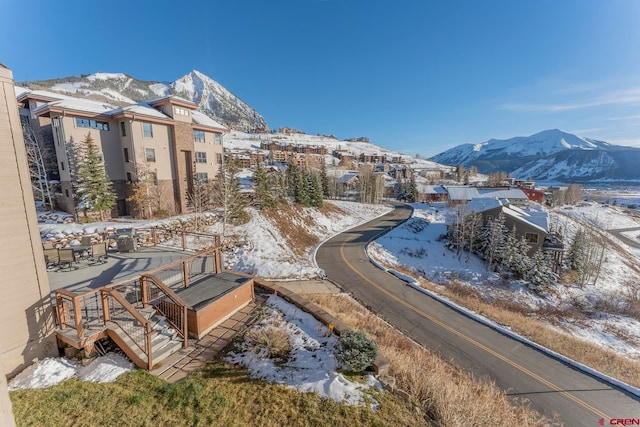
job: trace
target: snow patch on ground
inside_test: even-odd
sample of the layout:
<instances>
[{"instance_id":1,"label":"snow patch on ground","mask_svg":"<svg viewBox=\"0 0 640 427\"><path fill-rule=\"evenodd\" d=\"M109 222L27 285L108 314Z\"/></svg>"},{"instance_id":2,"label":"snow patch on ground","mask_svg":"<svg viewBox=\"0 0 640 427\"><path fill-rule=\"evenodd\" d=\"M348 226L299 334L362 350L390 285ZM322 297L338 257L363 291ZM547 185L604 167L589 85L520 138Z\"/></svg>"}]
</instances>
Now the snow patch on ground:
<instances>
[{"instance_id":1,"label":"snow patch on ground","mask_svg":"<svg viewBox=\"0 0 640 427\"><path fill-rule=\"evenodd\" d=\"M367 376L365 384L350 381L337 371L338 365L334 355L334 348L337 343L337 337L328 330L326 326L307 313L279 297L271 295L266 302L268 309L264 318L252 327L256 329L265 328L275 323L288 334L292 350L289 358L285 363L277 364L268 357L265 349L258 350L247 339L238 345L237 349L229 354L226 359L230 363L245 366L252 377L275 383L283 384L302 392L314 392L322 396L350 405L361 405L365 404L364 391L371 387L380 385L373 376Z\"/></svg>"},{"instance_id":2,"label":"snow patch on ground","mask_svg":"<svg viewBox=\"0 0 640 427\"><path fill-rule=\"evenodd\" d=\"M25 369L10 381L8 385L9 391L24 389L41 389L50 387L75 376L80 380L92 382L113 382L121 374L134 369L133 363L119 353L109 353L104 356L99 357L84 368L79 361L65 358L46 358L31 365Z\"/></svg>"}]
</instances>

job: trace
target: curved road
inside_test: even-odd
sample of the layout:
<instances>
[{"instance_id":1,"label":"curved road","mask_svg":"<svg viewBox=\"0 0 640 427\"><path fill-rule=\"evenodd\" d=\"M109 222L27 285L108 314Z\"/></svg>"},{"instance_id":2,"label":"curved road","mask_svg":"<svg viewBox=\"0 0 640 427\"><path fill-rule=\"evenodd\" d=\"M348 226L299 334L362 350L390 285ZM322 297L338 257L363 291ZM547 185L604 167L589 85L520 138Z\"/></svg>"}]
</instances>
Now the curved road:
<instances>
[{"instance_id":1,"label":"curved road","mask_svg":"<svg viewBox=\"0 0 640 427\"><path fill-rule=\"evenodd\" d=\"M366 244L410 217L412 208L398 204L394 210L379 218L341 234L325 242L317 251L316 260L328 277L394 326L430 350L438 352L445 359L485 380L492 381L509 395L529 399L535 409L549 416L556 414L569 426L597 426L600 419L608 426L610 419L640 418L640 400L610 385L583 373L543 353L487 327L410 287L404 282L370 263L365 251Z\"/></svg>"}]
</instances>

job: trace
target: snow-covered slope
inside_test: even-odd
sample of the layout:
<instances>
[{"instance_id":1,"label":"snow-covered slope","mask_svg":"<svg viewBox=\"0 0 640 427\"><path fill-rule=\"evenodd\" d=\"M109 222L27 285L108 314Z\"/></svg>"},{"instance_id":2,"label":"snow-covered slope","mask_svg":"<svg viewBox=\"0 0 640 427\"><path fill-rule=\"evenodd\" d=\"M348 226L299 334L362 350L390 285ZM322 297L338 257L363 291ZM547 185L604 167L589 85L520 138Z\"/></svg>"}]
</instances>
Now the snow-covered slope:
<instances>
[{"instance_id":1,"label":"snow-covered slope","mask_svg":"<svg viewBox=\"0 0 640 427\"><path fill-rule=\"evenodd\" d=\"M200 72L194 70L173 82L142 81L122 73L101 73L41 81L23 82L21 84L33 89L47 88L49 90L78 97L85 97L122 105L136 103L172 94L185 98L197 104L200 111L215 120L232 128L243 130L267 130L268 126L263 117L246 103L214 80Z\"/></svg>"},{"instance_id":2,"label":"snow-covered slope","mask_svg":"<svg viewBox=\"0 0 640 427\"><path fill-rule=\"evenodd\" d=\"M476 166L481 173L489 173L497 171L504 171L517 178L564 182L581 181L615 181L624 180L631 181L640 180L640 169L634 166L640 159L640 149L613 145L606 142L579 136L556 129L539 132L528 137L516 137L505 140L492 139L478 144L463 144L435 156L431 159L443 164L456 165L461 164L467 167Z\"/></svg>"},{"instance_id":3,"label":"snow-covered slope","mask_svg":"<svg viewBox=\"0 0 640 427\"><path fill-rule=\"evenodd\" d=\"M375 156L376 155L385 156L390 161L395 158L409 165L416 170L447 170L451 168L425 159L419 159L387 149L369 142L349 140L340 140L332 136L312 135L301 133L276 133L272 132L252 133L233 131L224 137L225 147L234 150L253 150L260 149L261 142L268 142L273 141L282 144L320 146L326 146L328 154L327 159L328 164L337 160L330 154L335 150L344 150L353 155L357 158L360 154Z\"/></svg>"}]
</instances>

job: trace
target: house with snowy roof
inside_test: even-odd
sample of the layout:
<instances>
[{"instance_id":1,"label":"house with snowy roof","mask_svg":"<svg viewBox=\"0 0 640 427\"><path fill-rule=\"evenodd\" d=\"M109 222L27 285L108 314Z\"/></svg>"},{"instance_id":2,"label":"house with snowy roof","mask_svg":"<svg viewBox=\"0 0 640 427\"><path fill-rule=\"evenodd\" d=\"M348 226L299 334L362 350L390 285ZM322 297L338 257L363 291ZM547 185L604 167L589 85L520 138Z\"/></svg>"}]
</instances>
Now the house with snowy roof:
<instances>
[{"instance_id":1,"label":"house with snowy roof","mask_svg":"<svg viewBox=\"0 0 640 427\"><path fill-rule=\"evenodd\" d=\"M70 213L76 213L78 202L76 179L78 166L77 151L89 133L100 151L107 173L116 194L116 208L111 212L112 216L126 216L140 209L130 200L134 182L143 181L148 182L156 196L154 209L173 214L190 212L189 196L193 191L196 182L206 182L215 179L223 162L222 136L228 129L197 110L197 105L190 101L171 95L136 104L117 107L108 103L62 95L44 91L32 91L26 90L17 96L22 123L29 124L41 141L52 146L60 182L60 189L56 199L61 208Z\"/></svg>"},{"instance_id":2,"label":"house with snowy roof","mask_svg":"<svg viewBox=\"0 0 640 427\"><path fill-rule=\"evenodd\" d=\"M514 228L517 239L524 238L530 247L528 255L532 256L539 250L551 253L556 261L556 266L561 264L564 247L559 238L551 232L548 212L542 209L512 205L507 199L493 198L474 198L465 205L457 207L461 218L473 214L479 214L481 218L481 224L486 224L496 219L502 214L505 227L510 231Z\"/></svg>"},{"instance_id":3,"label":"house with snowy roof","mask_svg":"<svg viewBox=\"0 0 640 427\"><path fill-rule=\"evenodd\" d=\"M426 185L421 183L417 183L416 185L418 197L418 201L423 202L443 202L447 201L448 193L445 187L438 185Z\"/></svg>"}]
</instances>

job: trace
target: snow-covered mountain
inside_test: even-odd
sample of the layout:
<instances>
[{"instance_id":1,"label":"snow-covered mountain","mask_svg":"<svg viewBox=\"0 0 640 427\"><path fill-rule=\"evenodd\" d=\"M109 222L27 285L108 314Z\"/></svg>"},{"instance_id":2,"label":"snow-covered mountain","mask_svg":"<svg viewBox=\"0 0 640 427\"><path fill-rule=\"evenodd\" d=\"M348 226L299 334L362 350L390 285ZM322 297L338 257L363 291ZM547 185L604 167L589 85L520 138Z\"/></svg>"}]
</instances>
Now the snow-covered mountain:
<instances>
[{"instance_id":1,"label":"snow-covered mountain","mask_svg":"<svg viewBox=\"0 0 640 427\"><path fill-rule=\"evenodd\" d=\"M198 71L194 70L175 81L171 82L141 81L123 73L97 73L75 77L70 77L39 81L23 82L18 84L34 89L43 89L79 97L85 97L120 105L137 103L172 94L185 98L197 104L200 111L217 121L235 129L247 131L264 130L268 129L267 123L259 113L238 97L214 80Z\"/></svg>"},{"instance_id":2,"label":"snow-covered mountain","mask_svg":"<svg viewBox=\"0 0 640 427\"><path fill-rule=\"evenodd\" d=\"M431 158L436 162L451 165L463 165L467 168L475 165L480 173L490 173L498 171L504 171L517 178L551 182L627 181L640 181L640 149L615 145L554 129L543 131L527 137L516 137L504 140L493 139L479 144L464 144L453 148Z\"/></svg>"}]
</instances>

